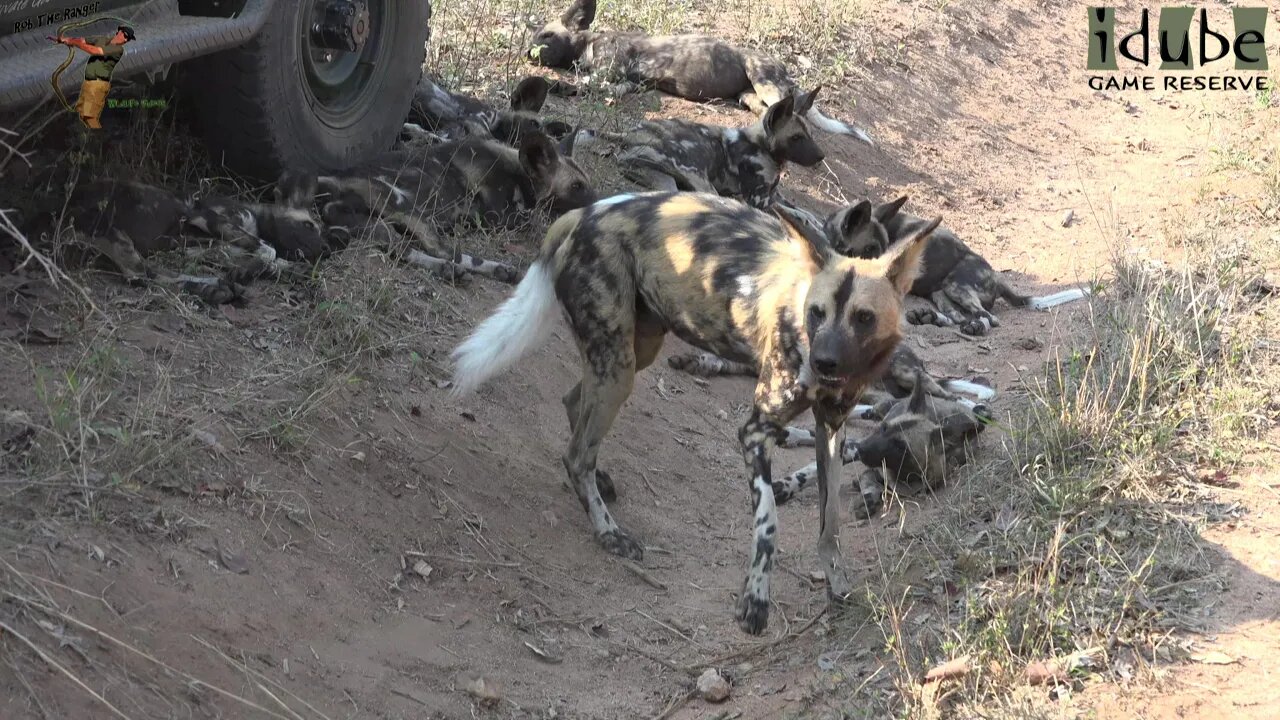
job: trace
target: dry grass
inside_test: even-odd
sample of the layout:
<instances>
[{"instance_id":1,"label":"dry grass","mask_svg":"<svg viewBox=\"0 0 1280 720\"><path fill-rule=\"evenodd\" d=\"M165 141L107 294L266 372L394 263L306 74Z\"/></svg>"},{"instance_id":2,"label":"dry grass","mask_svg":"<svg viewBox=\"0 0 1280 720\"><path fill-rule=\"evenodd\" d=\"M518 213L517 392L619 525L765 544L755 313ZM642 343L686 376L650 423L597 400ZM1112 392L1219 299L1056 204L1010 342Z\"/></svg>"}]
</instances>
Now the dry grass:
<instances>
[{"instance_id":1,"label":"dry grass","mask_svg":"<svg viewBox=\"0 0 1280 720\"><path fill-rule=\"evenodd\" d=\"M1002 458L969 472L941 509L941 517L899 555L891 549L880 581L869 586L866 604L880 625L885 646L897 660L901 711L910 717L1021 718L1057 717L1064 709L1046 704L1049 692L1024 699L1028 665L1089 652L1068 674L1110 679L1114 661L1140 666L1185 655L1181 631L1201 629L1216 595L1223 590L1222 557L1200 537L1204 525L1236 516L1240 508L1217 502L1206 480L1231 475L1263 447L1259 437L1280 418L1280 376L1270 335L1280 315L1275 305L1257 294L1255 281L1274 261L1278 239L1257 228L1254 216L1227 205L1180 224L1187 263L1172 268L1119 253L1071 353L1049 368L1046 379L1027 385L1029 401L1009 419ZM939 696L935 685L920 685L924 670L964 656L971 671Z\"/></svg>"}]
</instances>

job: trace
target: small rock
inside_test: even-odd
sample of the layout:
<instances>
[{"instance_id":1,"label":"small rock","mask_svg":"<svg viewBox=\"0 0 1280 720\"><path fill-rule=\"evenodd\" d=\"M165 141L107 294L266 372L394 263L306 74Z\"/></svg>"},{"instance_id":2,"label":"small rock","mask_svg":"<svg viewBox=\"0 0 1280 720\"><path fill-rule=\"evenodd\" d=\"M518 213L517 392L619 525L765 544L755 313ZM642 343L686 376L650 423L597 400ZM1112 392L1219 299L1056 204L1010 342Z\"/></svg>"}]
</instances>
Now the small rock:
<instances>
[{"instance_id":1,"label":"small rock","mask_svg":"<svg viewBox=\"0 0 1280 720\"><path fill-rule=\"evenodd\" d=\"M502 695L494 685L483 677L477 677L466 684L465 688L466 692L478 700L483 705L495 705L502 699Z\"/></svg>"},{"instance_id":2,"label":"small rock","mask_svg":"<svg viewBox=\"0 0 1280 720\"><path fill-rule=\"evenodd\" d=\"M697 689L701 697L709 703L718 703L727 700L730 694L730 683L715 668L707 668L697 680Z\"/></svg>"},{"instance_id":3,"label":"small rock","mask_svg":"<svg viewBox=\"0 0 1280 720\"><path fill-rule=\"evenodd\" d=\"M1070 227L1074 219L1074 212L1072 209L1068 209L1064 214L1061 224L1064 228Z\"/></svg>"},{"instance_id":4,"label":"small rock","mask_svg":"<svg viewBox=\"0 0 1280 720\"><path fill-rule=\"evenodd\" d=\"M1040 339L1028 337L1015 341L1014 346L1023 350L1034 351L1044 348L1044 344Z\"/></svg>"}]
</instances>

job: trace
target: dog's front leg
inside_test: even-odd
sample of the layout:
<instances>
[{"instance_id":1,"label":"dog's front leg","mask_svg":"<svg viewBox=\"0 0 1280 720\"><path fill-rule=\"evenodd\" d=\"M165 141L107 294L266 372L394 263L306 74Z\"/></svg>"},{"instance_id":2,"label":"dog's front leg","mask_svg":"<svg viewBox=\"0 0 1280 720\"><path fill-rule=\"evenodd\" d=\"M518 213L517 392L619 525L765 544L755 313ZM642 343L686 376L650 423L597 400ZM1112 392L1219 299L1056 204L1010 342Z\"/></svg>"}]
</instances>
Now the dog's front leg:
<instances>
[{"instance_id":1,"label":"dog's front leg","mask_svg":"<svg viewBox=\"0 0 1280 720\"><path fill-rule=\"evenodd\" d=\"M818 541L818 554L821 567L826 577L828 598L832 602L842 602L853 589L843 565L839 544L839 524L840 520L839 489L842 467L842 428L848 413L848 407L838 407L832 403L820 402L813 407L816 422L815 437L817 448L817 471L820 511L820 531Z\"/></svg>"},{"instance_id":2,"label":"dog's front leg","mask_svg":"<svg viewBox=\"0 0 1280 720\"><path fill-rule=\"evenodd\" d=\"M743 588L738 602L737 617L740 627L749 634L758 635L767 627L770 596L770 577L776 545L778 522L770 471L770 449L783 432L782 425L757 406L739 432L739 438L751 479L750 484L754 523L753 539L749 565Z\"/></svg>"}]
</instances>

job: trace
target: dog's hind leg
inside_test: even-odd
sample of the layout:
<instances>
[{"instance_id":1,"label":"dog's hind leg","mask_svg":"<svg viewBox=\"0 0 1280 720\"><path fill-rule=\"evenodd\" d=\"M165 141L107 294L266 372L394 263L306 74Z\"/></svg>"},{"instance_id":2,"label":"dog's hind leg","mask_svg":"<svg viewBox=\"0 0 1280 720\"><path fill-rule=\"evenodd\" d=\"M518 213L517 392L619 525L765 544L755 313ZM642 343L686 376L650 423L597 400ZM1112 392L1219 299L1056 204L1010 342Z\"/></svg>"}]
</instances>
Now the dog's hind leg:
<instances>
[{"instance_id":1,"label":"dog's hind leg","mask_svg":"<svg viewBox=\"0 0 1280 720\"><path fill-rule=\"evenodd\" d=\"M998 318L985 307L977 290L973 286L951 283L944 283L942 291L960 311L964 316L963 322L958 323L961 327L961 332L971 335L985 335L1000 324Z\"/></svg>"},{"instance_id":2,"label":"dog's hind leg","mask_svg":"<svg viewBox=\"0 0 1280 720\"><path fill-rule=\"evenodd\" d=\"M708 352L695 351L674 355L668 358L668 365L672 368L696 375L707 377L727 375L757 376L757 371L753 365L729 360Z\"/></svg>"},{"instance_id":3,"label":"dog's hind leg","mask_svg":"<svg viewBox=\"0 0 1280 720\"><path fill-rule=\"evenodd\" d=\"M585 372L580 387L579 411L568 450L563 460L567 473L591 522L596 539L609 553L638 561L643 558L643 546L619 527L609 511L598 489L596 463L600 444L634 385L635 357L632 348L592 348L589 341L584 341L583 363Z\"/></svg>"},{"instance_id":4,"label":"dog's hind leg","mask_svg":"<svg viewBox=\"0 0 1280 720\"><path fill-rule=\"evenodd\" d=\"M636 368L637 372L651 364L659 353L665 337L665 329L643 313L637 319L637 326L634 343L636 358ZM566 410L571 432L575 430L581 410L581 393L582 383L580 382L561 399ZM608 473L597 467L595 472L597 488L602 498L607 502L616 501L616 486Z\"/></svg>"}]
</instances>

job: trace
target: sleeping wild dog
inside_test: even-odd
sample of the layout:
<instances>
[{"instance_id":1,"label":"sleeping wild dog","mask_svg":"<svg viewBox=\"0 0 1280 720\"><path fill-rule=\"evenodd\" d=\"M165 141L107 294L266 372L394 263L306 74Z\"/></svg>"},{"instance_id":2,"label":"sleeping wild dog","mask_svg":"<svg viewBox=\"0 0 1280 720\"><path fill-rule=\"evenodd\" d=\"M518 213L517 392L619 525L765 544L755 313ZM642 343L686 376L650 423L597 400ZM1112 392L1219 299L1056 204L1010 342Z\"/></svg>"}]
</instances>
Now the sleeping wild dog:
<instances>
[{"instance_id":1,"label":"sleeping wild dog","mask_svg":"<svg viewBox=\"0 0 1280 720\"><path fill-rule=\"evenodd\" d=\"M490 138L517 148L525 132L540 131L559 141L573 131L571 126L562 121L543 118L539 115L546 101L550 84L543 77L529 76L520 81L512 91L508 110L500 111L478 99L446 90L424 75L417 88L405 128L412 136L435 135L443 141L458 140L471 136Z\"/></svg>"},{"instance_id":2,"label":"sleeping wild dog","mask_svg":"<svg viewBox=\"0 0 1280 720\"><path fill-rule=\"evenodd\" d=\"M535 213L544 212L553 216L591 204L596 198L585 173L571 157L574 134L569 134L559 148L540 130L523 134L518 151L498 142L475 137L425 148L422 152L389 155L363 172L341 176L321 176L315 179L315 189L328 195L321 213L327 224L355 233L370 230L386 241L403 234L410 242L404 260L453 278L466 271L486 275L505 282L515 282L518 274L513 266L481 259L446 247L439 233L469 222L481 227L514 227L529 220Z\"/></svg>"},{"instance_id":3,"label":"sleeping wild dog","mask_svg":"<svg viewBox=\"0 0 1280 720\"><path fill-rule=\"evenodd\" d=\"M212 306L233 302L242 298L244 289L229 278L173 272L152 263L147 258L156 253L178 250L185 246L184 233L193 211L190 203L164 188L139 182L113 179L98 179L75 185L66 199L65 231L73 242L72 247L84 248L107 259L127 282L165 286L193 294ZM63 212L62 201L42 208L31 220L33 234L48 225L51 233Z\"/></svg>"},{"instance_id":4,"label":"sleeping wild dog","mask_svg":"<svg viewBox=\"0 0 1280 720\"><path fill-rule=\"evenodd\" d=\"M914 310L907 313L907 320L914 324L954 325L967 335L985 335L1000 323L991 311L997 298L1003 298L1013 306L1044 310L1085 297L1088 293L1087 288L1075 288L1040 297L1022 295L1009 286L983 257L972 250L947 228L938 228L924 258L924 269L911 289L911 294L931 301L935 309ZM842 210L844 217L840 223L827 223L825 230L831 243L839 252L856 257L874 257L896 239L908 236L924 224L925 220L901 211L908 198L904 195L891 202L875 206L865 200Z\"/></svg>"},{"instance_id":5,"label":"sleeping wild dog","mask_svg":"<svg viewBox=\"0 0 1280 720\"><path fill-rule=\"evenodd\" d=\"M760 117L770 107L799 90L782 63L759 52L738 48L711 36L696 34L652 36L637 32L596 32L589 29L596 15L596 0L575 0L561 18L535 30L528 56L535 63L548 67L594 73L691 100L702 101L717 99L736 100ZM854 136L870 145L871 139L864 130L825 116L814 106L804 114L807 119L826 132Z\"/></svg>"},{"instance_id":6,"label":"sleeping wild dog","mask_svg":"<svg viewBox=\"0 0 1280 720\"><path fill-rule=\"evenodd\" d=\"M863 417L880 420L875 429L860 441L847 440L842 449L843 463L860 461L867 467L856 480L863 501L857 506L857 516L866 518L882 509L886 477L894 487L924 487L935 489L943 484L948 468L960 465L967 461L971 442L991 421L991 411L984 405L967 404L932 395L918 382L909 397L885 400L866 412ZM817 465L811 464L774 482L773 486L775 501L779 504L787 502L806 487L817 474Z\"/></svg>"},{"instance_id":7,"label":"sleeping wild dog","mask_svg":"<svg viewBox=\"0 0 1280 720\"><path fill-rule=\"evenodd\" d=\"M611 553L638 560L644 546L617 525L598 490L596 465L600 445L634 385L636 372L653 362L668 331L701 349L760 368L753 409L738 435L749 474L754 524L751 558L736 612L741 629L757 635L768 623L771 572L779 527L771 482L770 453L791 420L811 408L817 422L820 511L818 554L831 600L845 599L852 587L841 561L838 538L839 437L845 418L865 387L883 370L900 338L901 302L915 275L931 226L868 261L837 256L822 236L796 226L795 220L710 194L660 192L615 196L562 216L547 231L541 252L513 294L455 350L455 394L470 392L542 343L559 313L566 317L582 354L583 378L563 399L572 434L563 463L600 543Z\"/></svg>"},{"instance_id":8,"label":"sleeping wild dog","mask_svg":"<svg viewBox=\"0 0 1280 720\"><path fill-rule=\"evenodd\" d=\"M811 92L787 96L767 109L764 116L748 127L730 128L678 120L644 121L627 132L603 136L622 148L617 157L623 174L632 181L652 190L708 192L740 199L756 208L767 209L771 206L783 169L789 161L809 168L822 161L825 155L810 135L804 116L809 111L820 88Z\"/></svg>"}]
</instances>

